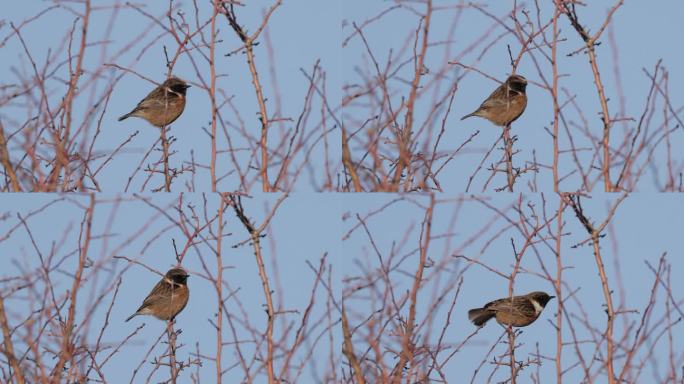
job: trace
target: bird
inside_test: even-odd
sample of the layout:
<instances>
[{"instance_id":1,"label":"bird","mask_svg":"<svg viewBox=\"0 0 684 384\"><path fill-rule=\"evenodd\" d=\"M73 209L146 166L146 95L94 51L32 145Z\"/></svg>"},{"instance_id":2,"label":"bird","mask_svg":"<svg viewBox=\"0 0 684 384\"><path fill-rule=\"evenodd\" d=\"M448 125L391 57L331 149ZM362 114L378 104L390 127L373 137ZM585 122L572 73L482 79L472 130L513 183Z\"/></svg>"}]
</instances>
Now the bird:
<instances>
[{"instance_id":1,"label":"bird","mask_svg":"<svg viewBox=\"0 0 684 384\"><path fill-rule=\"evenodd\" d=\"M487 321L495 317L498 323L505 326L523 327L531 324L537 319L549 301L556 296L551 296L544 292L536 291L525 295L503 298L489 302L483 308L475 308L468 311L468 318L476 326L481 327L485 325Z\"/></svg>"},{"instance_id":2,"label":"bird","mask_svg":"<svg viewBox=\"0 0 684 384\"><path fill-rule=\"evenodd\" d=\"M472 116L478 116L486 119L498 126L507 126L521 116L525 109L527 104L526 87L528 82L522 75L512 75L500 86L473 112L462 117L461 121Z\"/></svg>"},{"instance_id":3,"label":"bird","mask_svg":"<svg viewBox=\"0 0 684 384\"><path fill-rule=\"evenodd\" d=\"M118 118L118 122L124 120L131 116L145 119L151 124L157 127L162 127L171 124L181 115L184 110L186 102L186 90L191 87L184 81L176 77L171 77L159 86L149 93L146 97L142 99L132 111Z\"/></svg>"},{"instance_id":4,"label":"bird","mask_svg":"<svg viewBox=\"0 0 684 384\"><path fill-rule=\"evenodd\" d=\"M181 267L174 267L168 271L165 275L154 287L134 314L129 317L125 320L127 322L137 315L151 315L161 320L172 320L184 309L188 302L189 296L189 290L187 285L188 273Z\"/></svg>"}]
</instances>

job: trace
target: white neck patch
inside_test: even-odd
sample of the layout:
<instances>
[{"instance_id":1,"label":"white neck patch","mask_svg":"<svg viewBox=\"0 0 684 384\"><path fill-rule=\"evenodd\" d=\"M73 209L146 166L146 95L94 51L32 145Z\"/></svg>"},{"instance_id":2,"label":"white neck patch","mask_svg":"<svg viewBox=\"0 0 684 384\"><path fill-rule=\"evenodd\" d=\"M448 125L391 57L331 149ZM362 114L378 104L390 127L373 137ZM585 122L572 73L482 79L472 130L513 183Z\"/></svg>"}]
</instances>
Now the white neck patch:
<instances>
[{"instance_id":1,"label":"white neck patch","mask_svg":"<svg viewBox=\"0 0 684 384\"><path fill-rule=\"evenodd\" d=\"M541 306L539 302L533 299L529 300L531 301L535 309L535 315L537 315L537 316L543 311L544 307Z\"/></svg>"}]
</instances>

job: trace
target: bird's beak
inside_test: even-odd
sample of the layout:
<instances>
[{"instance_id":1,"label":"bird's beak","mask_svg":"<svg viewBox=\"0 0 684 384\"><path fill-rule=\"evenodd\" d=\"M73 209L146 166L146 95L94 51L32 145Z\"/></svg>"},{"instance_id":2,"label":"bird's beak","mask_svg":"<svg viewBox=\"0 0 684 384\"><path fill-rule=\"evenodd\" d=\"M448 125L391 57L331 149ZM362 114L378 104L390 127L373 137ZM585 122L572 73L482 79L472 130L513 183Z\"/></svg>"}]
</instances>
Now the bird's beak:
<instances>
[{"instance_id":1,"label":"bird's beak","mask_svg":"<svg viewBox=\"0 0 684 384\"><path fill-rule=\"evenodd\" d=\"M555 296L550 296L550 300L551 299L555 298Z\"/></svg>"}]
</instances>

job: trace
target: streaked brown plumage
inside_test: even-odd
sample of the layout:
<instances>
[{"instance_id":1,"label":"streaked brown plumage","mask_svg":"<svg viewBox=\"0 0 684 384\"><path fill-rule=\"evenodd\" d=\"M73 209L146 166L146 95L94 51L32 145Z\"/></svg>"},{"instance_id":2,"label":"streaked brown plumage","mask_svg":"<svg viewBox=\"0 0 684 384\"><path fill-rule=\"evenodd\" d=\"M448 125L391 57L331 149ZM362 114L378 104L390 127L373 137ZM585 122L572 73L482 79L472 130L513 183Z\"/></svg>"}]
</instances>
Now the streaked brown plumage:
<instances>
[{"instance_id":1,"label":"streaked brown plumage","mask_svg":"<svg viewBox=\"0 0 684 384\"><path fill-rule=\"evenodd\" d=\"M186 102L186 91L190 86L182 80L176 77L171 77L151 92L142 100L138 104L132 111L120 117L118 120L121 121L131 116L143 118L153 125L159 127L165 126L170 124L178 118L183 112Z\"/></svg>"},{"instance_id":2,"label":"streaked brown plumage","mask_svg":"<svg viewBox=\"0 0 684 384\"><path fill-rule=\"evenodd\" d=\"M527 103L526 89L527 81L523 76L517 75L511 75L508 79L491 94L480 106L476 111L464 116L461 120L474 116L482 117L499 126L505 126L516 120L525 110Z\"/></svg>"},{"instance_id":3,"label":"streaked brown plumage","mask_svg":"<svg viewBox=\"0 0 684 384\"><path fill-rule=\"evenodd\" d=\"M135 313L125 320L127 321L138 315L152 315L161 320L171 320L185 308L189 298L189 290L187 286L187 279L189 276L185 270L181 267L174 267L168 271L164 277L158 282Z\"/></svg>"},{"instance_id":4,"label":"streaked brown plumage","mask_svg":"<svg viewBox=\"0 0 684 384\"><path fill-rule=\"evenodd\" d=\"M537 291L525 295L499 299L488 303L482 308L476 308L468 311L468 318L477 326L484 326L486 322L492 318L496 317L497 322L505 326L523 327L529 325L535 321L547 304L554 296L550 296L544 292Z\"/></svg>"}]
</instances>

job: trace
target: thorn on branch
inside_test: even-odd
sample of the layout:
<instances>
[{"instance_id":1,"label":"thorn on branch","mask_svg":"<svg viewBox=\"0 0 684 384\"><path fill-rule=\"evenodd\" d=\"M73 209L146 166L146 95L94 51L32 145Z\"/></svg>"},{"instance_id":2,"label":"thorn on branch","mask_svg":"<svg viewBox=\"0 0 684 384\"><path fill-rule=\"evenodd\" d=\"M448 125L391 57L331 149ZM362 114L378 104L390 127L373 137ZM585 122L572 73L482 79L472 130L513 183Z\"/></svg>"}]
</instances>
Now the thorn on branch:
<instances>
[{"instance_id":1,"label":"thorn on branch","mask_svg":"<svg viewBox=\"0 0 684 384\"><path fill-rule=\"evenodd\" d=\"M568 196L570 205L575 213L578 219L585 228L589 234L593 236L594 232L594 228L587 217L584 215L583 210L581 203L580 196L575 196L571 195Z\"/></svg>"},{"instance_id":2,"label":"thorn on branch","mask_svg":"<svg viewBox=\"0 0 684 384\"><path fill-rule=\"evenodd\" d=\"M244 209L241 202L241 197L238 195L229 195L228 198L229 199L238 219L240 220L250 234L250 235L254 235L256 230L253 225L246 216L244 212Z\"/></svg>"}]
</instances>

